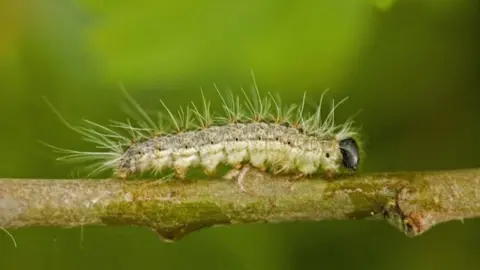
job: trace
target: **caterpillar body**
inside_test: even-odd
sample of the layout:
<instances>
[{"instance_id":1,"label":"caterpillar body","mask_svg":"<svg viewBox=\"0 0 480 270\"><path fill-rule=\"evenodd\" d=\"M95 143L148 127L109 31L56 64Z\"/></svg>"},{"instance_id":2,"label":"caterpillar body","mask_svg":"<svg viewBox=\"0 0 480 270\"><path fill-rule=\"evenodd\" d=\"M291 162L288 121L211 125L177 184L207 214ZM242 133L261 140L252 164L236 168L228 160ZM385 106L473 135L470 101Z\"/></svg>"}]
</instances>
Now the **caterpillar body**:
<instances>
[{"instance_id":1,"label":"caterpillar body","mask_svg":"<svg viewBox=\"0 0 480 270\"><path fill-rule=\"evenodd\" d=\"M151 172L160 174L168 170L173 170L177 178L184 178L188 170L195 167L201 167L207 175L214 174L219 164L229 165L238 170L243 167L250 166L276 174L294 174L298 176L308 176L322 171L329 177L345 170L355 171L360 161L360 145L358 141L358 133L353 129L351 120L339 125L335 124L334 113L340 102L333 105L325 119L321 118L323 94L313 114L304 113L306 95L301 103L283 107L279 99L270 94L262 97L255 84L253 99L243 92L243 97L231 93L227 101L217 88L224 112L224 116L217 116L211 113L210 104L202 93L203 108L199 109L194 103L179 109L177 116L162 102L164 113L158 118L163 121L166 115L172 128L168 129L156 122L124 91L127 98L140 117L134 125L130 122L113 122L108 126L99 124L86 120L88 127L72 126L52 107L66 125L78 133L82 134L86 140L94 143L99 151L83 151L54 147L59 152L63 153L59 160L89 161L93 163L88 168L94 173L112 169L114 177L123 179L133 175Z\"/></svg>"}]
</instances>

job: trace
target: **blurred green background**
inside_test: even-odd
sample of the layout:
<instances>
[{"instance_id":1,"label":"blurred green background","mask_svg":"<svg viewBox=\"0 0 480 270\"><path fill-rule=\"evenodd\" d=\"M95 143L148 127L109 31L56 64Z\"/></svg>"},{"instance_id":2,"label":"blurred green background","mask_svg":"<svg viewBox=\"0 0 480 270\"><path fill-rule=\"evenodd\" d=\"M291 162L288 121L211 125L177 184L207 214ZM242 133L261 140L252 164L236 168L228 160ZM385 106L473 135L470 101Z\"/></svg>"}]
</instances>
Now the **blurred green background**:
<instances>
[{"instance_id":1,"label":"blurred green background","mask_svg":"<svg viewBox=\"0 0 480 270\"><path fill-rule=\"evenodd\" d=\"M314 103L325 89L331 88L327 98L351 97L336 113L339 120L361 111L356 120L366 139L366 157L362 170L366 172L385 171L454 169L480 166L480 105L479 53L480 49L480 3L475 0L411 0L277 1L269 0L219 1L179 1L1 0L0 5L0 149L0 177L35 178L75 178L77 166L57 163L51 150L37 143L42 140L64 147L84 149L91 147L63 126L41 98L46 95L70 122L79 123L84 117L104 124L110 119L121 120L125 117L122 107L123 97L117 85L120 81L149 112L160 108L160 98L173 107L200 99L200 86L216 105L218 100L212 84L235 91L252 86L250 70L254 71L260 90L279 92L286 102L298 102L304 90ZM82 241L80 229L62 229L40 228L12 230L19 246L15 249L8 235L0 232L0 269L332 269L479 269L480 221L468 220L438 226L420 237L410 240L384 223L367 221L240 225L231 227L202 230L174 244L162 243L149 229L85 227Z\"/></svg>"}]
</instances>

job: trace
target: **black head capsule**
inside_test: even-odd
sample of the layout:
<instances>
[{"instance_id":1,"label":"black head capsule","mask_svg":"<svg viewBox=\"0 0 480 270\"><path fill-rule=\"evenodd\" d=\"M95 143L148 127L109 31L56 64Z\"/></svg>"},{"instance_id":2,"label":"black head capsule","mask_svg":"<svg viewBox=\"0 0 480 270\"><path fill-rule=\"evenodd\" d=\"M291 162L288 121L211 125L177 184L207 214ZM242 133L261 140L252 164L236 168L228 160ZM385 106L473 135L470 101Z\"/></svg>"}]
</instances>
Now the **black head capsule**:
<instances>
[{"instance_id":1,"label":"black head capsule","mask_svg":"<svg viewBox=\"0 0 480 270\"><path fill-rule=\"evenodd\" d=\"M355 171L357 169L360 159L360 155L358 145L356 141L353 138L349 137L351 138L347 138L340 141L340 149L342 156L342 161L345 168L350 169Z\"/></svg>"}]
</instances>

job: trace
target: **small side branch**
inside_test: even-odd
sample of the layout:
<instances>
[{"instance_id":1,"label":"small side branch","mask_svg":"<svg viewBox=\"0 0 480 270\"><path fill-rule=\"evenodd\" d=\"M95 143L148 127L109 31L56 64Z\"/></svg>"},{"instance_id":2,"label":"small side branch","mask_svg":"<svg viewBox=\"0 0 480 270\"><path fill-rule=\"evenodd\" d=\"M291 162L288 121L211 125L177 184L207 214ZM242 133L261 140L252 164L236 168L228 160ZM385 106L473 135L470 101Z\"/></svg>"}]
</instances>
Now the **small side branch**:
<instances>
[{"instance_id":1,"label":"small side branch","mask_svg":"<svg viewBox=\"0 0 480 270\"><path fill-rule=\"evenodd\" d=\"M480 217L480 169L432 172L388 173L354 176L329 181L314 179L294 181L284 177L273 177L250 169L243 181L244 191L239 188L236 182L222 179L210 179L191 181L153 181L89 180L85 179L71 180L0 179L0 227L7 229L38 226L71 227L86 225L128 225L150 227L166 240L179 239L188 233L202 228L241 223L270 222L371 219L386 220L409 236L420 235L435 225L447 221Z\"/></svg>"}]
</instances>

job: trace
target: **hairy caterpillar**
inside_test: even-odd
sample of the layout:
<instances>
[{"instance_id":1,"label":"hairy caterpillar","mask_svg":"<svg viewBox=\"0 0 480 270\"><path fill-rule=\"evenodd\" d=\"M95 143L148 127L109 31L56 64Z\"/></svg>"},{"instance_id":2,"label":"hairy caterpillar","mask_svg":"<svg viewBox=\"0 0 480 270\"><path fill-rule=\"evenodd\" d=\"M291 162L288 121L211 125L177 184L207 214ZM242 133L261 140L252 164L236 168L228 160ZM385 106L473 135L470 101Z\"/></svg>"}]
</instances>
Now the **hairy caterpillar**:
<instances>
[{"instance_id":1,"label":"hairy caterpillar","mask_svg":"<svg viewBox=\"0 0 480 270\"><path fill-rule=\"evenodd\" d=\"M253 97L249 97L242 88L242 96L231 93L227 99L220 92L216 86L224 112L222 116L211 113L211 102L206 99L202 91L202 106L198 107L193 102L187 106L179 109L176 115L160 100L165 112L159 114L159 120L163 120L167 117L170 128L152 119L124 89L126 97L140 117L133 125L131 121L121 122L114 121L108 126L85 120L89 127L76 127L68 123L48 101L47 102L69 128L84 136L84 140L94 143L98 151L81 151L51 146L63 154L58 160L90 161L91 174L112 169L114 177L123 179L133 175L146 172L161 173L172 168L177 178L184 178L186 173L190 168L201 167L207 175L214 174L219 164L230 165L240 173L239 182L249 166L276 174L294 174L298 177L306 176L321 171L331 176L345 169L355 172L360 160L360 145L351 120L337 126L334 120L335 109L347 98L336 104L332 101L332 107L326 117L322 120L322 103L325 92L321 96L320 102L312 114L305 113L305 93L301 103L282 106L280 100L269 93L262 98L255 82Z\"/></svg>"}]
</instances>

